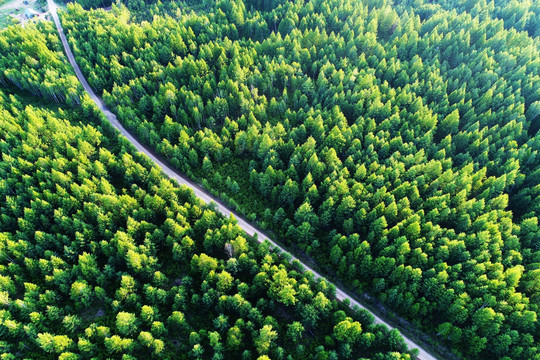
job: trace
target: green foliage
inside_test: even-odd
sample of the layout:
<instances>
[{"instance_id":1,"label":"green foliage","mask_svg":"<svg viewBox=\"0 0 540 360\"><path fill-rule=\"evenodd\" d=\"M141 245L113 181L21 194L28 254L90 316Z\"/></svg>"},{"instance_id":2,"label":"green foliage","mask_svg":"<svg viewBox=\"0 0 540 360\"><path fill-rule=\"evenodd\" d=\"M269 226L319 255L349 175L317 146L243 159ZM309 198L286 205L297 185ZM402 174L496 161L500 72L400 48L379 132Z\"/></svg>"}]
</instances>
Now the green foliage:
<instances>
[{"instance_id":1,"label":"green foliage","mask_svg":"<svg viewBox=\"0 0 540 360\"><path fill-rule=\"evenodd\" d=\"M383 2L364 5L358 2L318 1L292 2L258 3L222 2L201 12L189 14L180 8L148 24L120 24L115 16L126 9L88 13L71 6L63 22L79 45L83 67L111 105L115 106L122 121L181 170L207 180L206 184L234 199L239 211L254 213L284 241L301 248L355 289L366 289L407 318L418 319L425 329L462 356L473 358L498 356L492 345L504 337L506 353L515 358L530 358L537 345L526 345L511 335L521 331L533 337L532 319L524 315L537 312L538 291L531 276L535 257L527 226L538 217L538 195L536 123L538 45L531 37L506 29L488 15L475 20L470 13L447 13L444 5L400 4L393 8ZM301 295L281 272L257 274L258 287L270 286L269 296L285 306L293 306ZM488 330L475 315L481 307L495 311L493 330ZM106 35L87 30L99 27L110 29ZM102 42L115 44L112 52L103 51ZM151 106L140 112L143 99L151 99ZM168 36L144 34L145 27ZM317 316L304 309L304 316L312 322ZM166 49L168 61L162 60L159 48ZM164 85L173 90L167 97Z\"/></svg>"},{"instance_id":2,"label":"green foliage","mask_svg":"<svg viewBox=\"0 0 540 360\"><path fill-rule=\"evenodd\" d=\"M12 26L0 32L0 84L4 86L12 85L38 96L42 96L56 102L67 102L71 104L79 104L80 102L82 88L77 78L72 72L69 64L62 51L62 46L58 37L54 36L54 24L50 22L28 22L25 27L17 26Z\"/></svg>"},{"instance_id":3,"label":"green foliage","mask_svg":"<svg viewBox=\"0 0 540 360\"><path fill-rule=\"evenodd\" d=\"M346 308L338 303L320 300L332 296L327 284L294 270L286 260L251 241L233 219L224 218L195 198L192 192L167 180L125 141L103 125L87 96L82 99L82 107L48 109L32 105L31 99L0 92L0 334L3 359L30 358L81 359L85 358L160 359L183 358L184 354L220 359L265 355L271 358L313 358L316 347L333 332L330 325L332 313ZM321 323L308 325L300 314L303 308L314 306ZM385 356L385 347L357 347L353 349L364 356ZM373 337L384 338L386 331L367 320L361 324ZM301 350L290 339L300 339L306 327L312 334ZM260 272L267 272L272 282L258 284L255 277ZM342 344L337 342L326 347L331 352ZM290 320L294 323L294 332L287 332ZM408 360L409 354L404 350L400 357ZM230 244L231 252L225 252L225 244ZM290 298L302 292L302 298Z\"/></svg>"},{"instance_id":4,"label":"green foliage","mask_svg":"<svg viewBox=\"0 0 540 360\"><path fill-rule=\"evenodd\" d=\"M538 218L540 214L539 115L539 7L535 1L323 1L222 1L152 3L129 1L125 7L87 12L72 4L62 18L83 71L126 126L173 165L221 195L239 211L273 231L280 240L300 250L355 291L366 291L464 358L538 358ZM107 275L123 272L108 314L142 314L141 306L155 306L154 320L178 328L190 342L181 350L194 356L283 357L281 340L301 337L263 317L276 309L292 312L307 331L326 321L324 330L289 354L294 358L351 358L365 343L380 346L381 338L374 338L345 317L329 321L328 292L308 291L299 277L267 258L265 250L252 254L239 232L225 230L210 211L188 207L177 214L167 190L144 194L135 190L157 177L128 154L104 155L97 169L78 171L80 165L50 170L50 181L66 192L74 177L102 179L114 157L122 158L109 172L115 176L94 186L105 195L89 203L86 189L62 203L62 209L80 208L85 203L98 204L84 212L97 215L90 223L96 233L69 233L81 246L73 250L73 262L86 251L102 269L73 278L56 252L24 265L41 271L80 309L88 308L93 298L111 298L106 283L92 283L106 268L102 257L119 257L107 264ZM35 202L3 217L10 235L18 231L40 244L65 243L33 225L43 204ZM32 55L29 61L13 43L0 43L20 69L19 85L4 75L3 81L46 96L42 83L34 49L22 40ZM132 343L141 334L147 349L160 352L159 337L147 328L126 335L114 328L105 345L111 352L138 351ZM243 315L228 319L229 331L193 328L189 303L209 312L218 302L228 317L235 311ZM170 247L175 268L182 263L184 272L170 274L158 266ZM400 337L393 331L384 338L384 349L404 351ZM165 285L176 278L186 290L170 299ZM4 304L19 293L7 284L0 298ZM85 144L80 146L81 157L96 160L95 150ZM60 307L50 308L51 322L65 317ZM11 237L10 246L16 254L28 251ZM7 210L17 206L19 200L6 196ZM164 310L172 301L182 316ZM25 108L12 101L13 114ZM168 280L154 278L154 272L162 271ZM59 46L54 37L39 42ZM85 258L79 268L93 264L91 259ZM89 236L97 245L84 248ZM124 196L121 207L112 195ZM141 317L138 327L151 325ZM244 304L256 301L256 311ZM68 320L65 327L82 326ZM121 172L121 164L129 164L128 171ZM119 173L130 186L119 183ZM230 354L219 347L226 342ZM131 189L114 193L118 186ZM249 318L253 325L237 322ZM213 323L216 313L203 324ZM48 54L42 45L37 53Z\"/></svg>"}]
</instances>

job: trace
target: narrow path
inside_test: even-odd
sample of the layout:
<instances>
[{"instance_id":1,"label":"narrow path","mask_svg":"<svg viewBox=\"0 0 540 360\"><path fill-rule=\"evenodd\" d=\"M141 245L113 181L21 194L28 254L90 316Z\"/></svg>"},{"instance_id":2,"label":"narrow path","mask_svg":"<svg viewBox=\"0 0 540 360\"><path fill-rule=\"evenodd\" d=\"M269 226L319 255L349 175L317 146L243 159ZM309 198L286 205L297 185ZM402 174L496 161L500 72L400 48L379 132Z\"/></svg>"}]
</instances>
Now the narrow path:
<instances>
[{"instance_id":1,"label":"narrow path","mask_svg":"<svg viewBox=\"0 0 540 360\"><path fill-rule=\"evenodd\" d=\"M65 35L57 13L57 7L53 0L47 0L50 11L59 33L61 41L65 50L67 57L83 87L102 112L104 113L111 124L136 147L138 151L146 155L170 178L176 180L178 184L187 186L194 192L197 197L203 200L207 204L213 202L216 204L215 208L225 216L233 215L242 229L251 236L257 235L257 239L260 243L267 241L280 251L291 255L292 260L297 260L302 264L306 271L312 272L315 278L325 278L312 269L269 238L261 231L250 224L243 217L227 208L224 204L201 188L166 165L151 152L147 149L124 128L115 116L91 88L76 62ZM402 335L407 345L410 349L417 348L419 352L418 360L434 360L438 359L423 349L410 339ZM347 294L344 290L336 287L336 299L341 300L349 299L351 306L356 305L360 308L370 311L366 307ZM375 324L381 324L385 325L390 329L395 329L373 313Z\"/></svg>"}]
</instances>

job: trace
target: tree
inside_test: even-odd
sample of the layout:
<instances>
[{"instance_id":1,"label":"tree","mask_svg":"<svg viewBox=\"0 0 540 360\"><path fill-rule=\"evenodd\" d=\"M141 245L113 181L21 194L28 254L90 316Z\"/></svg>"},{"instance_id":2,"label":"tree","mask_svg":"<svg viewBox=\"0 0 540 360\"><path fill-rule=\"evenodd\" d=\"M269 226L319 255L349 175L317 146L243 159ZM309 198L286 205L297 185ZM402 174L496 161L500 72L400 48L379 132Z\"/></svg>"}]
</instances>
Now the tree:
<instances>
[{"instance_id":1,"label":"tree","mask_svg":"<svg viewBox=\"0 0 540 360\"><path fill-rule=\"evenodd\" d=\"M141 309L141 318L145 323L149 324L153 322L155 314L154 308L150 307L152 306L144 305Z\"/></svg>"},{"instance_id":2,"label":"tree","mask_svg":"<svg viewBox=\"0 0 540 360\"><path fill-rule=\"evenodd\" d=\"M48 333L39 333L37 337L36 341L41 348L46 352L53 353L61 353L68 349L74 342L68 337L64 335L52 335Z\"/></svg>"},{"instance_id":3,"label":"tree","mask_svg":"<svg viewBox=\"0 0 540 360\"><path fill-rule=\"evenodd\" d=\"M230 349L235 350L242 344L243 335L240 329L240 328L235 325L228 330L227 335L227 344Z\"/></svg>"},{"instance_id":4,"label":"tree","mask_svg":"<svg viewBox=\"0 0 540 360\"><path fill-rule=\"evenodd\" d=\"M278 27L278 31L280 32L282 36L284 36L290 33L295 26L295 25L294 21L290 18L289 17L285 17L280 23Z\"/></svg>"},{"instance_id":5,"label":"tree","mask_svg":"<svg viewBox=\"0 0 540 360\"><path fill-rule=\"evenodd\" d=\"M124 312L118 312L116 319L116 326L119 332L124 335L129 335L134 333L137 329L137 320L135 314Z\"/></svg>"},{"instance_id":6,"label":"tree","mask_svg":"<svg viewBox=\"0 0 540 360\"><path fill-rule=\"evenodd\" d=\"M270 286L269 292L270 296L280 302L286 305L294 305L297 301L295 297L296 291L294 287L296 283L296 280L289 278L285 269L282 268L274 273Z\"/></svg>"},{"instance_id":7,"label":"tree","mask_svg":"<svg viewBox=\"0 0 540 360\"><path fill-rule=\"evenodd\" d=\"M350 343L355 343L360 338L361 332L361 325L357 322L351 322L349 318L340 322L334 326L334 337L339 341Z\"/></svg>"},{"instance_id":8,"label":"tree","mask_svg":"<svg viewBox=\"0 0 540 360\"><path fill-rule=\"evenodd\" d=\"M152 334L148 332L142 331L141 331L137 339L143 346L150 347L152 344L154 340Z\"/></svg>"},{"instance_id":9,"label":"tree","mask_svg":"<svg viewBox=\"0 0 540 360\"><path fill-rule=\"evenodd\" d=\"M289 324L287 328L287 336L290 340L291 341L296 344L300 341L302 337L304 332L304 328L302 324L299 322L292 322L294 323Z\"/></svg>"},{"instance_id":10,"label":"tree","mask_svg":"<svg viewBox=\"0 0 540 360\"><path fill-rule=\"evenodd\" d=\"M183 313L179 311L173 311L171 315L168 317L167 321L168 325L172 327L173 329L178 330L183 329L187 324Z\"/></svg>"},{"instance_id":11,"label":"tree","mask_svg":"<svg viewBox=\"0 0 540 360\"><path fill-rule=\"evenodd\" d=\"M449 134L455 134L458 132L459 122L460 119L458 110L456 109L451 113L446 116L441 122L439 126L439 131L442 137Z\"/></svg>"},{"instance_id":12,"label":"tree","mask_svg":"<svg viewBox=\"0 0 540 360\"><path fill-rule=\"evenodd\" d=\"M255 338L255 344L258 354L264 354L268 353L273 341L278 335L276 331L272 329L272 325L265 325L260 329L258 337Z\"/></svg>"},{"instance_id":13,"label":"tree","mask_svg":"<svg viewBox=\"0 0 540 360\"><path fill-rule=\"evenodd\" d=\"M228 272L224 271L222 271L219 275L218 273L217 289L220 291L225 292L230 289L233 283L233 278Z\"/></svg>"}]
</instances>

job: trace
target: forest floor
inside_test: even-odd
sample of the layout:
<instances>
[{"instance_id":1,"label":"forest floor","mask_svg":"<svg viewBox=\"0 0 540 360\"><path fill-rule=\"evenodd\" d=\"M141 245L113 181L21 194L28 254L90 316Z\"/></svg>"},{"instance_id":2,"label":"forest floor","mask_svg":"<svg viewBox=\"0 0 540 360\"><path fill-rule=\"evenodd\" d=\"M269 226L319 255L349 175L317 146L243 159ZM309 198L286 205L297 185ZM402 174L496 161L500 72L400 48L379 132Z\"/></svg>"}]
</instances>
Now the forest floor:
<instances>
[{"instance_id":1,"label":"forest floor","mask_svg":"<svg viewBox=\"0 0 540 360\"><path fill-rule=\"evenodd\" d=\"M4 28L16 22L25 23L29 20L25 13L25 9L30 9L39 15L30 20L35 21L49 18L47 8L37 0L14 0L12 1L7 1L0 5L0 29Z\"/></svg>"}]
</instances>

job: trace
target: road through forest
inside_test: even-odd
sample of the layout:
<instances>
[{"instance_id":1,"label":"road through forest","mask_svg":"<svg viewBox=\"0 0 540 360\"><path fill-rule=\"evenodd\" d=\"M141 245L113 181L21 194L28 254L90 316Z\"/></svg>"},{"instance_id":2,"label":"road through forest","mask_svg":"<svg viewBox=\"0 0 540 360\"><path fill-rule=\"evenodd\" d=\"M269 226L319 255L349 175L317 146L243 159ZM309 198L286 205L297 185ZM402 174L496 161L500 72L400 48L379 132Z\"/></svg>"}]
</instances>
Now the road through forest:
<instances>
[{"instance_id":1,"label":"road through forest","mask_svg":"<svg viewBox=\"0 0 540 360\"><path fill-rule=\"evenodd\" d=\"M324 277L266 236L263 232L256 228L238 214L232 211L228 208L220 201L164 163L145 147L124 128L115 115L108 108L98 95L93 90L82 73L75 59L65 35L57 13L57 7L53 0L47 0L50 12L58 30L67 57L84 89L113 126L135 146L139 152L143 153L148 157L170 178L175 180L180 185L184 185L192 189L195 195L206 203L214 202L216 204L215 208L225 216L233 215L236 219L239 225L248 235L252 236L257 235L257 241L261 243L267 241L280 251L289 254L293 260L298 260L303 266L306 271L312 272L315 278L324 278ZM418 360L435 360L438 359L410 339L402 335L406 344L411 349L415 348L419 350ZM365 306L346 293L343 289L336 287L336 299L341 300L349 299L351 306L356 305L360 308L370 311ZM390 330L395 328L374 314L373 313L375 323L386 325Z\"/></svg>"}]
</instances>

